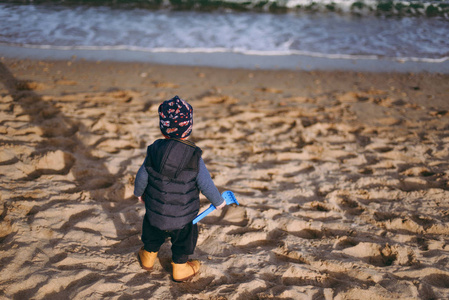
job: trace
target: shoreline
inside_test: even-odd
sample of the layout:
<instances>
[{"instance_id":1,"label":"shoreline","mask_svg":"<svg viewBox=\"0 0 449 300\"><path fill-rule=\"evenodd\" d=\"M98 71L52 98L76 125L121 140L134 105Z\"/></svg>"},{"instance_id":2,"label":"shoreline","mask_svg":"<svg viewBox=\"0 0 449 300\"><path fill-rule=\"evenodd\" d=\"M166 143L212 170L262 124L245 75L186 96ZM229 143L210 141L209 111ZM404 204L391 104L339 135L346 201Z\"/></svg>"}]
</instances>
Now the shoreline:
<instances>
[{"instance_id":1,"label":"shoreline","mask_svg":"<svg viewBox=\"0 0 449 300\"><path fill-rule=\"evenodd\" d=\"M228 69L269 70L319 71L342 71L365 72L376 72L419 73L423 72L449 74L449 59L441 62L403 61L392 59L370 58L331 58L306 55L252 55L240 53L222 52L209 53L193 52L189 53L167 52L151 52L127 50L106 50L72 49L68 50L56 49L49 49L4 45L0 45L0 57L15 59L56 60L67 60L75 58L89 61L134 62L148 63L164 65L193 66L224 68Z\"/></svg>"}]
</instances>

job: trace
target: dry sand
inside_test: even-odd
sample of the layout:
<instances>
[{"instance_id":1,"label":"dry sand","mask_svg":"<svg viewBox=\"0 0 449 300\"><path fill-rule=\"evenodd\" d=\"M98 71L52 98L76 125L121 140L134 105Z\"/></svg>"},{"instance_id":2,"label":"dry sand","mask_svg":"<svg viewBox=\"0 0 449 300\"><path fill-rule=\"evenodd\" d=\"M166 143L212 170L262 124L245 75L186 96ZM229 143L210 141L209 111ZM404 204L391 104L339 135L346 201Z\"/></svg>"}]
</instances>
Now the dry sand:
<instances>
[{"instance_id":1,"label":"dry sand","mask_svg":"<svg viewBox=\"0 0 449 300\"><path fill-rule=\"evenodd\" d=\"M0 61L0 192L0 299L397 299L449 299L449 159L449 75L431 74L380 74L341 72L257 71L80 61L74 58L70 61L23 61L4 59ZM159 103L175 95L188 100L195 108L195 124L192 138L204 151L204 159L220 191L233 190L241 205L210 214L200 224L200 237L194 257L203 262L201 274L188 283L176 283L171 280L169 243L164 244L152 273L142 270L136 260L144 208L132 194L134 177L144 157L146 146L159 137L157 111ZM208 207L208 201L202 197L203 208Z\"/></svg>"}]
</instances>

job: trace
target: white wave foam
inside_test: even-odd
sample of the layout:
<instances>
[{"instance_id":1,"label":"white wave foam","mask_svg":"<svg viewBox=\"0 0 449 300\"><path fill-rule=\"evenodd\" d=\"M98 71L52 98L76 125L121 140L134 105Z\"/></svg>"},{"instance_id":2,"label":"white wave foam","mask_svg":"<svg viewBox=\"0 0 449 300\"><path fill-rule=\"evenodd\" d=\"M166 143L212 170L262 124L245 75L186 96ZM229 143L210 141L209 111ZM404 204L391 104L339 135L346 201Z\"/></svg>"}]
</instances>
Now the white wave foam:
<instances>
[{"instance_id":1,"label":"white wave foam","mask_svg":"<svg viewBox=\"0 0 449 300\"><path fill-rule=\"evenodd\" d=\"M54 50L68 51L72 50L103 51L123 51L153 53L171 53L186 54L193 53L197 54L224 53L233 53L251 56L293 56L293 55L328 59L359 60L387 60L401 62L405 62L410 61L414 62L437 63L441 63L449 61L449 56L439 58L417 57L390 57L374 55L359 55L337 54L331 54L315 52L301 51L291 50L277 51L244 50L220 48L159 48L149 49L141 47L128 46L124 45L114 46L64 46L42 45L33 45L27 44L19 45L15 45L0 43L0 45L11 46L15 46L35 49Z\"/></svg>"}]
</instances>

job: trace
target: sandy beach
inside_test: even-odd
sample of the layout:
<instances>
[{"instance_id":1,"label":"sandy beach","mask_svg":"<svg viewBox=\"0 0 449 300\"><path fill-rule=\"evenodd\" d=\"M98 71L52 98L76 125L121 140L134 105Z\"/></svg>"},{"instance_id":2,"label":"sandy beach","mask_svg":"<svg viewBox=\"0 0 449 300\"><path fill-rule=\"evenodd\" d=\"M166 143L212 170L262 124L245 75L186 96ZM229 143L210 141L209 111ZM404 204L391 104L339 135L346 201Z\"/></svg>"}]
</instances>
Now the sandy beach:
<instances>
[{"instance_id":1,"label":"sandy beach","mask_svg":"<svg viewBox=\"0 0 449 300\"><path fill-rule=\"evenodd\" d=\"M449 74L246 70L80 60L74 57L64 61L0 59L0 299L343 299L449 299ZM194 107L194 128L191 140L204 150L203 158L219 190L234 192L240 204L211 214L199 223L200 235L194 258L202 262L201 273L185 284L172 281L170 242L166 243L159 253L154 270L150 272L141 269L137 260L144 207L133 195L134 177L145 156L146 147L159 137L157 109L161 102L176 95L186 100ZM203 210L210 203L202 197Z\"/></svg>"}]
</instances>

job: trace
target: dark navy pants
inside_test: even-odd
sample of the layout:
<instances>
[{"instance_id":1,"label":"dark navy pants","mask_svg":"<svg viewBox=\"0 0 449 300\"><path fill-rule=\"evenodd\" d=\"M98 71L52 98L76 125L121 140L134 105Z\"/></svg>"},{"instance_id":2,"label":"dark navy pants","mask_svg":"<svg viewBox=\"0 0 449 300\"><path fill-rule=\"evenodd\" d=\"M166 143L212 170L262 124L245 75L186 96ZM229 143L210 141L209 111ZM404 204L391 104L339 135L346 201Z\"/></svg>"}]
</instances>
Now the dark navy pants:
<instances>
[{"instance_id":1,"label":"dark navy pants","mask_svg":"<svg viewBox=\"0 0 449 300\"><path fill-rule=\"evenodd\" d=\"M142 227L142 234L141 238L144 245L144 249L149 252L158 252L160 248L167 238L170 237L172 245L171 249L172 251L172 261L177 264L182 264L188 262L189 255L193 254L196 247L198 236L198 226L191 223L187 224L184 228L176 230L169 230L171 231L162 230L150 224L146 215L145 214Z\"/></svg>"}]
</instances>

